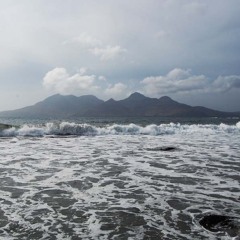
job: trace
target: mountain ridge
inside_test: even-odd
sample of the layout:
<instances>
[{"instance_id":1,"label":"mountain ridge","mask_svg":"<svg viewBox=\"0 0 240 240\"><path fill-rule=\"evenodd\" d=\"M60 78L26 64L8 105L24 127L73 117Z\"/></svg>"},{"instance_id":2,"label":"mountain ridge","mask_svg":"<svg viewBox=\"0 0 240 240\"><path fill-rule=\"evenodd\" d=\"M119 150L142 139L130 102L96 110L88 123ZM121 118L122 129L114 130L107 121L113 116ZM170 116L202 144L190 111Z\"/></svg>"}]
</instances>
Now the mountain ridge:
<instances>
[{"instance_id":1,"label":"mountain ridge","mask_svg":"<svg viewBox=\"0 0 240 240\"><path fill-rule=\"evenodd\" d=\"M147 97L140 93L134 92L129 97L117 101L112 98L106 101L99 99L93 95L86 95L80 96L55 94L33 105L14 110L0 112L0 117L41 118L55 118L88 117L134 117L132 116L141 117L152 117L156 116L163 117L236 117L240 117L240 112L226 112L215 110L201 106L192 106L178 102L167 96L165 96L158 98L153 98Z\"/></svg>"}]
</instances>

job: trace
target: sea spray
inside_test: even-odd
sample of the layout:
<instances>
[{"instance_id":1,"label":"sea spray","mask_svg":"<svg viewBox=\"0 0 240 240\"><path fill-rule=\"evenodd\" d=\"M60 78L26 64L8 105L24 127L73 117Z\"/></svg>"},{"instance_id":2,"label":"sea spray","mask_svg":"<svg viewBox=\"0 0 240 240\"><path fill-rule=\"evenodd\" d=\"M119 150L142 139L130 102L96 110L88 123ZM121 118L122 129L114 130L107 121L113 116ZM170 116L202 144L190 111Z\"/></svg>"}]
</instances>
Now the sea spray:
<instances>
[{"instance_id":1,"label":"sea spray","mask_svg":"<svg viewBox=\"0 0 240 240\"><path fill-rule=\"evenodd\" d=\"M44 134L49 135L49 134L54 135L75 135L82 136L82 135L86 136L91 135L89 136L100 135L149 135L153 136L158 135L171 134L185 132L196 132L200 131L211 132L217 131L224 132L235 132L233 131L239 132L240 126L240 122L237 123L236 126L232 125L229 125L221 123L220 125L209 124L203 125L205 124L192 124L192 125L176 123L162 124L158 125L152 124L146 126L142 126L131 123L132 124L116 124L100 127L84 123L85 124L79 124L67 122L63 122L59 123L47 123L44 129ZM41 132L39 128L34 129L41 134Z\"/></svg>"},{"instance_id":2,"label":"sea spray","mask_svg":"<svg viewBox=\"0 0 240 240\"><path fill-rule=\"evenodd\" d=\"M132 123L124 125L125 124L116 124L104 126L100 127L85 123L79 124L72 122L64 122L56 123L50 122L43 125L24 125L20 127L13 127L0 131L0 137L21 136L25 136L38 137L50 135L59 135L67 136L65 135L84 136L111 135L148 135L153 136L175 134L180 133L189 134L201 132L203 134L211 134L216 132L233 133L240 133L240 121L235 125L228 125L222 123L218 125L214 124L186 124L174 123L155 125L157 124L152 124L144 126L137 125Z\"/></svg>"},{"instance_id":3,"label":"sea spray","mask_svg":"<svg viewBox=\"0 0 240 240\"><path fill-rule=\"evenodd\" d=\"M0 168L1 172L0 181L1 204L0 215L0 239L144 239L232 239L240 237L239 233L232 228L240 225L235 220L239 218L239 180L240 132L239 123L234 125L222 124L186 124L174 123L141 125L133 124L79 124L72 122L51 122L44 124L30 124L8 129L1 133L12 137L0 137ZM215 213L207 223L214 224L216 216L225 216L234 220L223 224L213 232L201 225L200 221L206 212Z\"/></svg>"}]
</instances>

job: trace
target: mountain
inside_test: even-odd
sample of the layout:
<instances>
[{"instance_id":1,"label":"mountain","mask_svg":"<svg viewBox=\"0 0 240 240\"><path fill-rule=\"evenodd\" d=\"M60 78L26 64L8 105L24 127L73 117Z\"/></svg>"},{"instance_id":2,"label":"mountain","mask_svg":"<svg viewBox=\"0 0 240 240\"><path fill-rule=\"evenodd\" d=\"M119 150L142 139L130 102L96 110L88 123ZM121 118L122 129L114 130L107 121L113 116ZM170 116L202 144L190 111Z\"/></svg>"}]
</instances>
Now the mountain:
<instances>
[{"instance_id":1,"label":"mountain","mask_svg":"<svg viewBox=\"0 0 240 240\"><path fill-rule=\"evenodd\" d=\"M84 115L90 117L110 117L114 116L117 117L126 116L130 116L130 112L128 108L122 105L119 101L115 101L114 99L109 99L109 100L98 105L93 108L86 111Z\"/></svg>"},{"instance_id":2,"label":"mountain","mask_svg":"<svg viewBox=\"0 0 240 240\"><path fill-rule=\"evenodd\" d=\"M64 96L59 94L51 96L42 101L35 104L36 105L25 107L20 109L9 111L0 112L0 116L13 117L20 117L28 118L26 117L39 118L67 118L77 114L81 115L88 110L104 102L96 97L91 95L86 95L78 97L71 95Z\"/></svg>"},{"instance_id":3,"label":"mountain","mask_svg":"<svg viewBox=\"0 0 240 240\"><path fill-rule=\"evenodd\" d=\"M183 106L186 108L187 105L181 104L172 100L171 98L165 96L159 99L155 98L150 98L138 93L133 93L133 94L128 97L128 98L121 101L122 105L129 108L131 112L138 116L171 116L175 115L178 111L182 111Z\"/></svg>"},{"instance_id":4,"label":"mountain","mask_svg":"<svg viewBox=\"0 0 240 240\"><path fill-rule=\"evenodd\" d=\"M59 94L51 96L42 101L30 106L16 110L0 112L0 117L39 118L60 118L93 117L111 117L152 116L175 117L233 117L235 116L240 117L240 112L225 112L214 110L200 106L195 107L177 102L170 98L171 97L164 96L158 99L147 97L137 92L135 92L125 99L117 101L113 99L109 99L108 101L103 101L92 95L86 95L78 97L71 95L64 96Z\"/></svg>"}]
</instances>

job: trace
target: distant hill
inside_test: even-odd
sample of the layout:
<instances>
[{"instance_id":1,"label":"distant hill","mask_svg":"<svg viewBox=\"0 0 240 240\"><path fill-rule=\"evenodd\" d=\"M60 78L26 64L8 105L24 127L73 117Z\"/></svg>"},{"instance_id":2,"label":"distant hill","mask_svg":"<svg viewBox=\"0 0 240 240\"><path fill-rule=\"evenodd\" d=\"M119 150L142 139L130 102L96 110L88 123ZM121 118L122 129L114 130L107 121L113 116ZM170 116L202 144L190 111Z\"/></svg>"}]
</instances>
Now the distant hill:
<instances>
[{"instance_id":1,"label":"distant hill","mask_svg":"<svg viewBox=\"0 0 240 240\"><path fill-rule=\"evenodd\" d=\"M59 94L54 95L34 105L15 110L0 112L0 117L41 118L60 118L83 117L108 117L153 116L176 117L233 117L235 116L240 117L240 112L223 112L199 106L194 107L192 106L180 103L166 96L159 98L150 98L136 92L132 94L127 98L122 100L117 101L113 99L109 99L108 101L103 101L92 95L86 95L78 97L71 95L64 96Z\"/></svg>"},{"instance_id":2,"label":"distant hill","mask_svg":"<svg viewBox=\"0 0 240 240\"><path fill-rule=\"evenodd\" d=\"M77 114L82 116L87 110L92 108L104 102L96 97L91 95L86 95L78 97L71 95L64 96L59 94L55 95L51 96L42 101L37 103L34 105L15 110L9 111L0 112L0 116L13 117L21 117L44 118L57 118L70 117Z\"/></svg>"}]
</instances>

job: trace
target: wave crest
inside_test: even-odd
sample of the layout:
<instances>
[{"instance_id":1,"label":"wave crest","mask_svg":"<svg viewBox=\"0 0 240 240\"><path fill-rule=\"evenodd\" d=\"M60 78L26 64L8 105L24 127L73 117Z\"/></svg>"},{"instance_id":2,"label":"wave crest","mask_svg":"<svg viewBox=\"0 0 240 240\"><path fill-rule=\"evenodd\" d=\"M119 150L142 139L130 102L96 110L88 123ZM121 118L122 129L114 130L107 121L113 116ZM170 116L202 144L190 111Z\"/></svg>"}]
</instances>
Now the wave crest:
<instances>
[{"instance_id":1,"label":"wave crest","mask_svg":"<svg viewBox=\"0 0 240 240\"><path fill-rule=\"evenodd\" d=\"M100 127L88 124L80 124L67 122L55 123L50 122L42 126L30 125L24 125L20 127L13 127L1 131L0 136L4 137L15 136L27 136L38 137L48 135L66 135L85 136L108 135L150 135L154 136L161 135L182 133L187 134L200 132L208 134L219 133L240 133L240 121L235 126L233 125L222 124L218 125L209 124L205 125L201 124L194 124L190 125L177 123L161 124L159 125L151 124L143 127L132 123L125 125L118 124L114 124L110 126Z\"/></svg>"}]
</instances>

